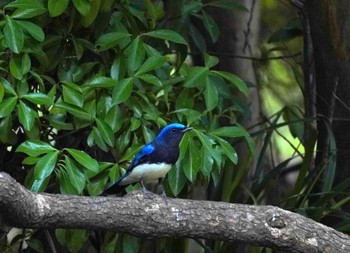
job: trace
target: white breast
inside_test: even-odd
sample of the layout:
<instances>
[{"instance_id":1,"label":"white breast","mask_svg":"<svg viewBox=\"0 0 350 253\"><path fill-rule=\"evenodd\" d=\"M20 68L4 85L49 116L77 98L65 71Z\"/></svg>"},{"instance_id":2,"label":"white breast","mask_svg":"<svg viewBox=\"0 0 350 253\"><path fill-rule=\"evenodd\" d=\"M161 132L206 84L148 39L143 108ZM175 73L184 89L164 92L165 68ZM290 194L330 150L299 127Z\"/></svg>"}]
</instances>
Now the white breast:
<instances>
[{"instance_id":1,"label":"white breast","mask_svg":"<svg viewBox=\"0 0 350 253\"><path fill-rule=\"evenodd\" d=\"M160 178L164 178L165 176L171 168L171 164L162 163L158 163L160 164L143 164L139 165L134 168L133 169L131 173L120 182L120 185L126 185L132 183L138 182L142 179L145 183L149 182L154 181Z\"/></svg>"}]
</instances>

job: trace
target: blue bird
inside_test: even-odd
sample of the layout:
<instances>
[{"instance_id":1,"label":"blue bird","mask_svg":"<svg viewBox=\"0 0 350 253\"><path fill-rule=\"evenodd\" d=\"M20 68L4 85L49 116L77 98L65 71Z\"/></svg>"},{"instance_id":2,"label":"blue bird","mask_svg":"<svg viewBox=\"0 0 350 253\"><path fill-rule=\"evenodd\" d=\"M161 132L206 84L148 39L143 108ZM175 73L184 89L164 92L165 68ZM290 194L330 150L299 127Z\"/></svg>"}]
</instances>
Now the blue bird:
<instances>
[{"instance_id":1,"label":"blue bird","mask_svg":"<svg viewBox=\"0 0 350 253\"><path fill-rule=\"evenodd\" d=\"M117 193L127 185L134 183L140 182L144 193L148 192L144 186L144 182L150 182L163 179L171 168L172 165L175 164L179 156L179 144L184 134L193 128L187 127L179 123L172 123L163 128L159 135L154 140L143 147L138 154L137 153L126 171L127 172L103 191L102 195L113 194ZM165 193L163 189L163 197Z\"/></svg>"}]
</instances>

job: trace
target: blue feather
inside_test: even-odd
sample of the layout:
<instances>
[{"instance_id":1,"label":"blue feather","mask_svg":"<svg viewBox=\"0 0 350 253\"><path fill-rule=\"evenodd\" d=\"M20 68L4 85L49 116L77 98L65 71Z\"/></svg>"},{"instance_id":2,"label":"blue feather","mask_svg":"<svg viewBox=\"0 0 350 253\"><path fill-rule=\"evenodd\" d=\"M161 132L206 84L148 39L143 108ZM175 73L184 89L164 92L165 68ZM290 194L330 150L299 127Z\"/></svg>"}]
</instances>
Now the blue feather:
<instances>
[{"instance_id":1,"label":"blue feather","mask_svg":"<svg viewBox=\"0 0 350 253\"><path fill-rule=\"evenodd\" d=\"M122 176L115 182L108 187L106 189L103 194L112 194L117 192L124 187L123 185L132 183L141 182L143 187L143 180L150 181L156 180L160 178L164 178L171 167L177 160L179 156L179 144L184 134L192 128L183 125L179 123L173 123L163 128L156 138L151 142L144 146L134 158L123 176Z\"/></svg>"}]
</instances>

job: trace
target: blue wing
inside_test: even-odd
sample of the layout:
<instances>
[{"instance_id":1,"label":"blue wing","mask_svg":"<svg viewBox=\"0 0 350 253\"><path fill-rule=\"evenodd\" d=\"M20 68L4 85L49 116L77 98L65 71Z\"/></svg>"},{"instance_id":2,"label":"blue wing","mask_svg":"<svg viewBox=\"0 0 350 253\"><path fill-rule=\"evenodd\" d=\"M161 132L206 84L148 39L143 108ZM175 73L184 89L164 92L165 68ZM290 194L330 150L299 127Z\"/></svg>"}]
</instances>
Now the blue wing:
<instances>
[{"instance_id":1,"label":"blue wing","mask_svg":"<svg viewBox=\"0 0 350 253\"><path fill-rule=\"evenodd\" d=\"M139 153L135 156L126 172L126 173L130 173L134 167L135 167L141 163L142 163L143 158L144 158L151 154L155 149L155 148L152 142L150 143L149 143L142 148Z\"/></svg>"},{"instance_id":2,"label":"blue wing","mask_svg":"<svg viewBox=\"0 0 350 253\"><path fill-rule=\"evenodd\" d=\"M139 152L140 153L136 154L130 165L126 171L126 173L122 176L115 182L108 186L101 195L112 194L116 193L125 188L125 186L121 186L119 185L121 181L129 175L133 169L135 167L141 163L148 156L155 150L155 148L152 142L143 147Z\"/></svg>"}]
</instances>

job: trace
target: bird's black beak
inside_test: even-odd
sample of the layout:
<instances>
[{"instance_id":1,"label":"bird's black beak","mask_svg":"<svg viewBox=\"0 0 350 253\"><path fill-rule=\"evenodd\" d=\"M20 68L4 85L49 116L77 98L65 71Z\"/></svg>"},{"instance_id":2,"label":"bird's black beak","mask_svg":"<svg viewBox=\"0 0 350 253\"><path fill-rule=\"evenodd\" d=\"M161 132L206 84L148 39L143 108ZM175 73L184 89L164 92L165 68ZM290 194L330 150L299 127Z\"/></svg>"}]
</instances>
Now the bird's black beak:
<instances>
[{"instance_id":1,"label":"bird's black beak","mask_svg":"<svg viewBox=\"0 0 350 253\"><path fill-rule=\"evenodd\" d=\"M183 132L184 133L193 129L192 127L188 127L184 128L181 132Z\"/></svg>"}]
</instances>

